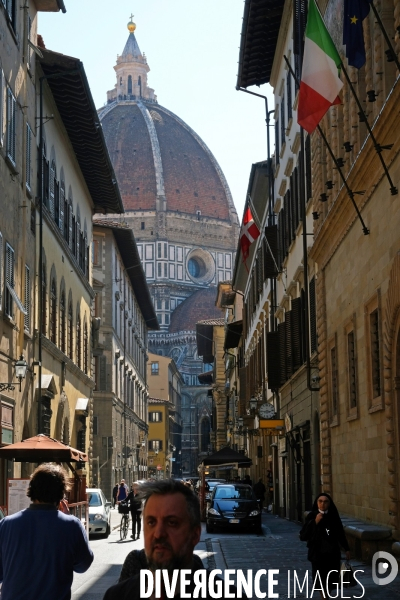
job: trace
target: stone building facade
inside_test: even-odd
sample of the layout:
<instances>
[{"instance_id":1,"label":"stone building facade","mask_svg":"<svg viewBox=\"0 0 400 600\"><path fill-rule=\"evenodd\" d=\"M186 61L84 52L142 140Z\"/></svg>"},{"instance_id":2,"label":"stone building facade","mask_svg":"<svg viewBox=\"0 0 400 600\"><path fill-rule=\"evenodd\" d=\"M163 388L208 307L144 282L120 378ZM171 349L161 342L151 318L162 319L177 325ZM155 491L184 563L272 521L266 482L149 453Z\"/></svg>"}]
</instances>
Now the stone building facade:
<instances>
[{"instance_id":1,"label":"stone building facade","mask_svg":"<svg viewBox=\"0 0 400 600\"><path fill-rule=\"evenodd\" d=\"M93 288L95 293L93 319L95 330L93 349L95 368L95 383L93 413L93 435L94 483L102 488L107 498L111 498L113 486L123 478L130 483L136 480L147 478L148 395L147 364L148 360L147 349L148 330L158 326L132 231L128 226L95 216L94 222L93 243Z\"/></svg>"},{"instance_id":2,"label":"stone building facade","mask_svg":"<svg viewBox=\"0 0 400 600\"><path fill-rule=\"evenodd\" d=\"M207 397L196 379L202 369L201 362L196 354L195 333L195 321L211 317L215 314L214 300L208 290L220 281L231 279L238 232L238 220L226 180L215 158L200 137L176 115L159 104L153 90L149 88L147 76L149 69L146 57L141 53L135 37L135 24L130 21L128 41L115 67L117 78L116 86L107 95L107 104L98 111L122 195L126 212L123 220L133 229L160 327L160 333L149 333L149 349L154 353L174 358L186 384L182 392L182 415L185 422L191 422L191 406L202 407ZM195 317L188 318L195 305L190 299L196 293L196 306L202 306L201 315L198 308ZM181 312L186 314L181 324Z\"/></svg>"}]
</instances>

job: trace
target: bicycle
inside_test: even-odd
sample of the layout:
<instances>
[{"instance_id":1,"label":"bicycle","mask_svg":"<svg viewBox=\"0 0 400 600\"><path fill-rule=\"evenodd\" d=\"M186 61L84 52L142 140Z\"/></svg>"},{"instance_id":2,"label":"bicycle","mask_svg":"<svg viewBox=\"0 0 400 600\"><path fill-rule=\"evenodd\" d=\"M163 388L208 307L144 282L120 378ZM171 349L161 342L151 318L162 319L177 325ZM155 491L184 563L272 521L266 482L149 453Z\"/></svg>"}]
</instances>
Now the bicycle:
<instances>
[{"instance_id":1,"label":"bicycle","mask_svg":"<svg viewBox=\"0 0 400 600\"><path fill-rule=\"evenodd\" d=\"M120 540L122 541L126 539L128 533L129 527L129 511L130 513L129 507L127 504L119 503L118 507L118 511L122 516L121 515L120 530Z\"/></svg>"}]
</instances>

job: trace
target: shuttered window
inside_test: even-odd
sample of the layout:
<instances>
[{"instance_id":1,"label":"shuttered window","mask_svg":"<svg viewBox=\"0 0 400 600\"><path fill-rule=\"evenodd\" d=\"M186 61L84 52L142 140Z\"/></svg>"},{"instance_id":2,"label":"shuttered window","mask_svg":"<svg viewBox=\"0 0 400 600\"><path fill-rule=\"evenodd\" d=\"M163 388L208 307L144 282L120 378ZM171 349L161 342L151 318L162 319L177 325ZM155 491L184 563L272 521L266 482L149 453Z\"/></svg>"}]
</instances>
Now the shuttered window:
<instances>
[{"instance_id":1,"label":"shuttered window","mask_svg":"<svg viewBox=\"0 0 400 600\"><path fill-rule=\"evenodd\" d=\"M293 7L293 49L295 61L295 75L297 80L296 85L296 89L298 89L298 83L301 78L301 64L303 55L304 41L304 36L307 18L307 0L294 0Z\"/></svg>"},{"instance_id":2,"label":"shuttered window","mask_svg":"<svg viewBox=\"0 0 400 600\"><path fill-rule=\"evenodd\" d=\"M73 359L73 309L72 302L69 302L68 309L68 315L67 338L67 352L68 356L72 361Z\"/></svg>"},{"instance_id":3,"label":"shuttered window","mask_svg":"<svg viewBox=\"0 0 400 600\"><path fill-rule=\"evenodd\" d=\"M82 349L81 328L81 322L79 312L77 316L76 329L76 346L77 352L76 359L76 363L80 369L82 366Z\"/></svg>"},{"instance_id":4,"label":"shuttered window","mask_svg":"<svg viewBox=\"0 0 400 600\"><path fill-rule=\"evenodd\" d=\"M51 282L50 297L50 320L49 318L50 324L50 339L55 345L57 341L57 337L56 333L57 329L57 301L56 282L54 277Z\"/></svg>"},{"instance_id":5,"label":"shuttered window","mask_svg":"<svg viewBox=\"0 0 400 600\"><path fill-rule=\"evenodd\" d=\"M24 304L26 312L24 316L24 327L25 331L29 332L31 324L31 310L30 287L30 271L29 267L25 264L25 291Z\"/></svg>"},{"instance_id":6,"label":"shuttered window","mask_svg":"<svg viewBox=\"0 0 400 600\"><path fill-rule=\"evenodd\" d=\"M355 337L354 331L350 331L347 335L347 346L348 368L349 395L349 405L351 409L356 408L357 404L357 383L356 360Z\"/></svg>"},{"instance_id":7,"label":"shuttered window","mask_svg":"<svg viewBox=\"0 0 400 600\"><path fill-rule=\"evenodd\" d=\"M65 291L63 290L60 297L60 315L59 320L60 328L59 332L60 348L65 355L66 351L66 312L65 295Z\"/></svg>"},{"instance_id":8,"label":"shuttered window","mask_svg":"<svg viewBox=\"0 0 400 600\"><path fill-rule=\"evenodd\" d=\"M31 157L32 135L32 131L28 123L26 125L26 186L29 191L31 191Z\"/></svg>"},{"instance_id":9,"label":"shuttered window","mask_svg":"<svg viewBox=\"0 0 400 600\"><path fill-rule=\"evenodd\" d=\"M338 413L338 380L337 359L336 346L332 346L330 350L330 361L331 379L331 404L332 416L336 417Z\"/></svg>"},{"instance_id":10,"label":"shuttered window","mask_svg":"<svg viewBox=\"0 0 400 600\"><path fill-rule=\"evenodd\" d=\"M42 334L46 336L47 328L47 287L46 268L44 264L43 266L42 277Z\"/></svg>"},{"instance_id":11,"label":"shuttered window","mask_svg":"<svg viewBox=\"0 0 400 600\"><path fill-rule=\"evenodd\" d=\"M292 76L290 72L288 72L286 80L286 85L287 107L287 116L288 120L292 118Z\"/></svg>"},{"instance_id":12,"label":"shuttered window","mask_svg":"<svg viewBox=\"0 0 400 600\"><path fill-rule=\"evenodd\" d=\"M65 184L63 180L62 179L60 183L59 200L59 220L58 224L60 230L63 234L65 238L64 222L65 204Z\"/></svg>"},{"instance_id":13,"label":"shuttered window","mask_svg":"<svg viewBox=\"0 0 400 600\"><path fill-rule=\"evenodd\" d=\"M6 94L5 90L6 90L4 74L0 68L0 146L3 146L4 140L5 114L6 115L5 105L6 101Z\"/></svg>"},{"instance_id":14,"label":"shuttered window","mask_svg":"<svg viewBox=\"0 0 400 600\"><path fill-rule=\"evenodd\" d=\"M87 375L89 372L89 343L88 328L87 323L85 318L83 336L83 363L84 371Z\"/></svg>"},{"instance_id":15,"label":"shuttered window","mask_svg":"<svg viewBox=\"0 0 400 600\"><path fill-rule=\"evenodd\" d=\"M306 203L310 200L312 196L312 176L311 153L311 138L308 134L305 141L305 161L306 183Z\"/></svg>"},{"instance_id":16,"label":"shuttered window","mask_svg":"<svg viewBox=\"0 0 400 600\"><path fill-rule=\"evenodd\" d=\"M267 368L268 388L272 390L276 390L280 388L281 382L280 354L279 349L279 335L278 331L267 333Z\"/></svg>"},{"instance_id":17,"label":"shuttered window","mask_svg":"<svg viewBox=\"0 0 400 600\"><path fill-rule=\"evenodd\" d=\"M279 133L279 122L278 119L275 123L275 160L277 166L279 163L280 146Z\"/></svg>"},{"instance_id":18,"label":"shuttered window","mask_svg":"<svg viewBox=\"0 0 400 600\"><path fill-rule=\"evenodd\" d=\"M372 397L373 399L381 395L381 389L380 350L379 327L379 316L378 309L373 310L369 315L370 323L370 337L371 359L372 389Z\"/></svg>"},{"instance_id":19,"label":"shuttered window","mask_svg":"<svg viewBox=\"0 0 400 600\"><path fill-rule=\"evenodd\" d=\"M12 247L6 242L6 248L5 277L6 281L5 294L5 312L9 317L13 318L13 299L11 294L8 288L8 286L14 289L14 251Z\"/></svg>"},{"instance_id":20,"label":"shuttered window","mask_svg":"<svg viewBox=\"0 0 400 600\"><path fill-rule=\"evenodd\" d=\"M286 130L285 109L285 99L283 94L281 99L280 114L280 125L281 131L280 129L281 137L281 145L283 146L284 142L285 144Z\"/></svg>"},{"instance_id":21,"label":"shuttered window","mask_svg":"<svg viewBox=\"0 0 400 600\"><path fill-rule=\"evenodd\" d=\"M277 276L278 272L279 257L278 256L278 232L276 224L275 225L265 227L265 238L264 242L265 246L264 267L264 279L273 278Z\"/></svg>"},{"instance_id":22,"label":"shuttered window","mask_svg":"<svg viewBox=\"0 0 400 600\"><path fill-rule=\"evenodd\" d=\"M52 160L50 165L49 180L49 208L50 212L54 219L55 209L55 195L56 173L56 165L54 160Z\"/></svg>"},{"instance_id":23,"label":"shuttered window","mask_svg":"<svg viewBox=\"0 0 400 600\"><path fill-rule=\"evenodd\" d=\"M293 372L296 372L302 365L304 361L304 358L302 350L302 337L303 333L302 328L302 305L301 298L292 299L291 324L291 336L292 350Z\"/></svg>"},{"instance_id":24,"label":"shuttered window","mask_svg":"<svg viewBox=\"0 0 400 600\"><path fill-rule=\"evenodd\" d=\"M284 322L278 324L279 344L280 368L280 383L281 385L287 380L286 373L286 323Z\"/></svg>"},{"instance_id":25,"label":"shuttered window","mask_svg":"<svg viewBox=\"0 0 400 600\"><path fill-rule=\"evenodd\" d=\"M315 278L312 278L309 284L309 309L310 331L310 346L311 354L317 350L317 334L316 311L316 297L315 282Z\"/></svg>"},{"instance_id":26,"label":"shuttered window","mask_svg":"<svg viewBox=\"0 0 400 600\"><path fill-rule=\"evenodd\" d=\"M8 86L7 91L7 156L15 166L16 162L16 100L10 88Z\"/></svg>"}]
</instances>

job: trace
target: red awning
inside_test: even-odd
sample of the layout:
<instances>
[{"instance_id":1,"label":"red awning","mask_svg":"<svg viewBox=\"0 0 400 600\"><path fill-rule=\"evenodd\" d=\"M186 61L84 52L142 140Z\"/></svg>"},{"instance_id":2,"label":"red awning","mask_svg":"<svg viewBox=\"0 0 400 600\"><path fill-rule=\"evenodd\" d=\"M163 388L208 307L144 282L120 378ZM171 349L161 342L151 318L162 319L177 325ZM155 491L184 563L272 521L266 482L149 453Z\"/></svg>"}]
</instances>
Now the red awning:
<instances>
[{"instance_id":1,"label":"red awning","mask_svg":"<svg viewBox=\"0 0 400 600\"><path fill-rule=\"evenodd\" d=\"M62 462L79 461L88 462L87 454L71 447L59 441L44 435L43 433L38 435L10 445L0 448L0 458L4 458L8 460L14 459L18 462Z\"/></svg>"}]
</instances>

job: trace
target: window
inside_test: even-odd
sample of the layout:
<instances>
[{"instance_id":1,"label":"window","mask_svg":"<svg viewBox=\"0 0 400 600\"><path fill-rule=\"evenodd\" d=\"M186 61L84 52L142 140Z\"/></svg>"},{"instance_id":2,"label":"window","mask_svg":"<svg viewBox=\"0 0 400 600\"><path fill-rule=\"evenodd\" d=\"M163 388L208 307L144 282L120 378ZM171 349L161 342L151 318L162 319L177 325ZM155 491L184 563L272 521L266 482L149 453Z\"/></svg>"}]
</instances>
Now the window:
<instances>
[{"instance_id":1,"label":"window","mask_svg":"<svg viewBox=\"0 0 400 600\"><path fill-rule=\"evenodd\" d=\"M164 321L166 325L169 325L170 323L170 316L169 314L165 314L164 317Z\"/></svg>"},{"instance_id":2,"label":"window","mask_svg":"<svg viewBox=\"0 0 400 600\"><path fill-rule=\"evenodd\" d=\"M61 178L59 190L59 220L58 224L60 230L64 236L65 238L65 216L64 218L65 210L65 183L63 179L61 173Z\"/></svg>"},{"instance_id":3,"label":"window","mask_svg":"<svg viewBox=\"0 0 400 600\"><path fill-rule=\"evenodd\" d=\"M380 353L379 330L379 322L378 309L377 308L369 314L370 328L371 371L372 387L372 397L373 399L381 395L381 384L380 361Z\"/></svg>"},{"instance_id":4,"label":"window","mask_svg":"<svg viewBox=\"0 0 400 600\"><path fill-rule=\"evenodd\" d=\"M12 405L1 402L1 440L2 444L9 444L13 443L13 436L14 414L14 408Z\"/></svg>"},{"instance_id":5,"label":"window","mask_svg":"<svg viewBox=\"0 0 400 600\"><path fill-rule=\"evenodd\" d=\"M155 362L151 363L151 375L159 375L159 364L158 362Z\"/></svg>"},{"instance_id":6,"label":"window","mask_svg":"<svg viewBox=\"0 0 400 600\"><path fill-rule=\"evenodd\" d=\"M73 312L72 301L70 301L68 307L68 321L67 342L67 352L70 359L73 360Z\"/></svg>"},{"instance_id":7,"label":"window","mask_svg":"<svg viewBox=\"0 0 400 600\"><path fill-rule=\"evenodd\" d=\"M145 222L141 222L141 230L145 230Z\"/></svg>"},{"instance_id":8,"label":"window","mask_svg":"<svg viewBox=\"0 0 400 600\"><path fill-rule=\"evenodd\" d=\"M86 319L85 320L84 324L83 339L83 365L84 371L87 375L89 371L89 346L88 329Z\"/></svg>"},{"instance_id":9,"label":"window","mask_svg":"<svg viewBox=\"0 0 400 600\"><path fill-rule=\"evenodd\" d=\"M76 349L77 347L76 364L77 364L80 369L82 365L82 349L81 328L81 323L79 311L77 315L76 330Z\"/></svg>"},{"instance_id":10,"label":"window","mask_svg":"<svg viewBox=\"0 0 400 600\"><path fill-rule=\"evenodd\" d=\"M100 253L99 255L100 247L100 241L95 239L94 241L93 239L93 245L92 249L93 255L93 265L98 266L100 265Z\"/></svg>"},{"instance_id":11,"label":"window","mask_svg":"<svg viewBox=\"0 0 400 600\"><path fill-rule=\"evenodd\" d=\"M4 141L4 130L5 110L5 91L6 87L4 75L3 71L0 68L0 146L2 146Z\"/></svg>"},{"instance_id":12,"label":"window","mask_svg":"<svg viewBox=\"0 0 400 600\"><path fill-rule=\"evenodd\" d=\"M32 35L31 37L32 29L32 21L31 17L27 12L27 34L28 42L32 41ZM31 67L31 62L33 50L29 43L28 43L27 52L28 56L27 57L27 64L29 70Z\"/></svg>"},{"instance_id":13,"label":"window","mask_svg":"<svg viewBox=\"0 0 400 600\"><path fill-rule=\"evenodd\" d=\"M286 82L287 86L287 113L288 119L289 121L292 117L292 76L290 72L288 72Z\"/></svg>"},{"instance_id":14,"label":"window","mask_svg":"<svg viewBox=\"0 0 400 600\"><path fill-rule=\"evenodd\" d=\"M15 166L16 162L16 120L16 100L10 88L8 86L7 91L7 156Z\"/></svg>"},{"instance_id":15,"label":"window","mask_svg":"<svg viewBox=\"0 0 400 600\"><path fill-rule=\"evenodd\" d=\"M163 444L162 440L149 440L148 445L148 447L149 451L153 451L157 450L159 451L163 449Z\"/></svg>"},{"instance_id":16,"label":"window","mask_svg":"<svg viewBox=\"0 0 400 600\"><path fill-rule=\"evenodd\" d=\"M132 77L130 74L128 77L128 94L132 94Z\"/></svg>"},{"instance_id":17,"label":"window","mask_svg":"<svg viewBox=\"0 0 400 600\"><path fill-rule=\"evenodd\" d=\"M6 253L5 276L6 281L5 296L5 312L9 317L13 318L13 298L10 289L14 289L14 250L7 242L6 247Z\"/></svg>"},{"instance_id":18,"label":"window","mask_svg":"<svg viewBox=\"0 0 400 600\"><path fill-rule=\"evenodd\" d=\"M24 305L26 312L24 316L24 330L29 333L30 330L31 309L30 292L30 271L29 267L25 264L25 292Z\"/></svg>"},{"instance_id":19,"label":"window","mask_svg":"<svg viewBox=\"0 0 400 600\"><path fill-rule=\"evenodd\" d=\"M65 354L66 352L66 316L65 293L64 289L61 293L60 302L60 316L59 320L60 324L59 338L61 351Z\"/></svg>"},{"instance_id":20,"label":"window","mask_svg":"<svg viewBox=\"0 0 400 600\"><path fill-rule=\"evenodd\" d=\"M30 124L26 124L26 186L29 191L31 191L31 147L32 135L32 131L29 125Z\"/></svg>"},{"instance_id":21,"label":"window","mask_svg":"<svg viewBox=\"0 0 400 600\"><path fill-rule=\"evenodd\" d=\"M11 23L14 29L15 29L15 0L2 0L4 7L5 7L7 16Z\"/></svg>"},{"instance_id":22,"label":"window","mask_svg":"<svg viewBox=\"0 0 400 600\"><path fill-rule=\"evenodd\" d=\"M54 160L55 159L51 160L50 168L49 181L49 209L53 217L54 217L55 211L55 194L56 172L56 165Z\"/></svg>"},{"instance_id":23,"label":"window","mask_svg":"<svg viewBox=\"0 0 400 600\"><path fill-rule=\"evenodd\" d=\"M329 340L327 345L328 363L328 369L329 373L328 378L328 388L330 412L331 425L338 425L339 419L339 395L338 372L337 350L336 335Z\"/></svg>"},{"instance_id":24,"label":"window","mask_svg":"<svg viewBox=\"0 0 400 600\"><path fill-rule=\"evenodd\" d=\"M382 372L382 346L381 333L380 300L380 292L378 291L376 295L368 303L365 310L365 326L367 361L367 375L368 379L367 392L369 406L369 410L373 411L384 407L383 398L384 394Z\"/></svg>"},{"instance_id":25,"label":"window","mask_svg":"<svg viewBox=\"0 0 400 600\"><path fill-rule=\"evenodd\" d=\"M50 334L50 340L56 345L56 331L57 321L56 317L57 313L57 303L56 282L54 277L51 282L50 297L50 312L49 316Z\"/></svg>"},{"instance_id":26,"label":"window","mask_svg":"<svg viewBox=\"0 0 400 600\"><path fill-rule=\"evenodd\" d=\"M149 422L162 422L162 412L160 411L153 411L149 412Z\"/></svg>"},{"instance_id":27,"label":"window","mask_svg":"<svg viewBox=\"0 0 400 600\"><path fill-rule=\"evenodd\" d=\"M42 275L42 295L41 299L42 303L42 334L46 336L47 307L47 285L46 272L46 268L45 264L43 264Z\"/></svg>"},{"instance_id":28,"label":"window","mask_svg":"<svg viewBox=\"0 0 400 600\"><path fill-rule=\"evenodd\" d=\"M347 333L347 348L348 370L349 399L349 406L350 410L357 407L357 383L356 362L355 339L355 335L354 330Z\"/></svg>"}]
</instances>

